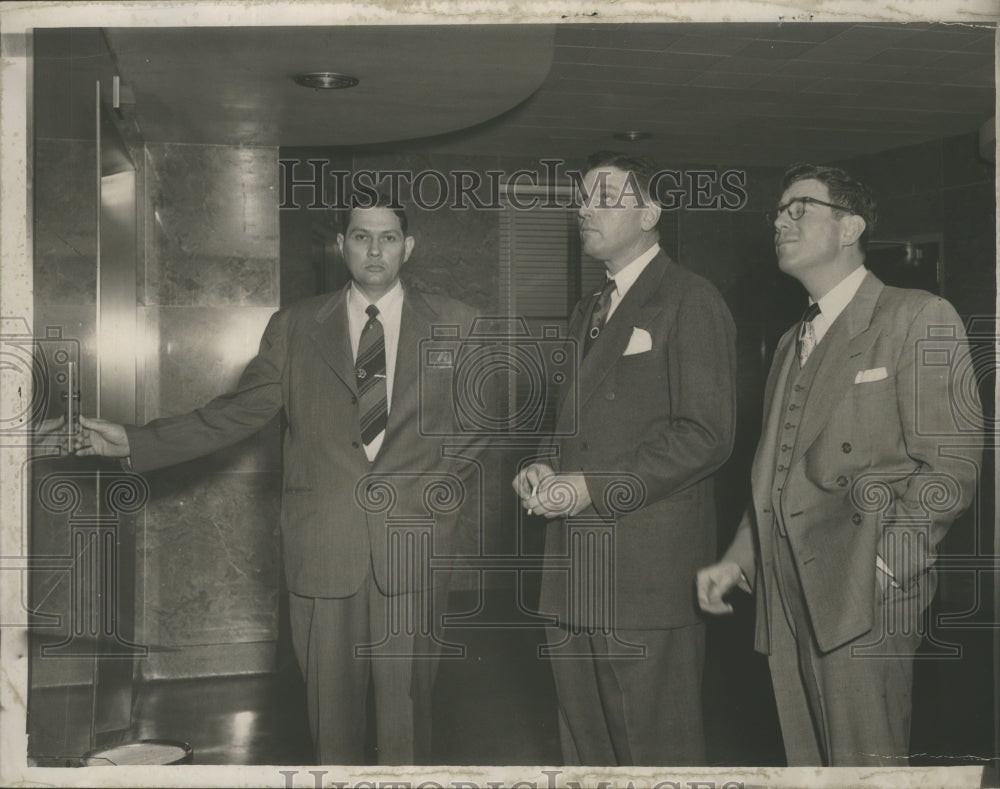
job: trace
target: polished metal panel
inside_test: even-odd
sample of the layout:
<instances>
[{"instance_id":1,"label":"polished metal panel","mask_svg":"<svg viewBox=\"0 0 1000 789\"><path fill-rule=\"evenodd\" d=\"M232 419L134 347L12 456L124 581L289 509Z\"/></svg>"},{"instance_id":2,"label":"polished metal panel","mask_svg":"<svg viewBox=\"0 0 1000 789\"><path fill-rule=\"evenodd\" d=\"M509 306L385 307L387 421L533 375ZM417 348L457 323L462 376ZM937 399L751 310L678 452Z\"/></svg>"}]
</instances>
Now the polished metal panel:
<instances>
[{"instance_id":1,"label":"polished metal panel","mask_svg":"<svg viewBox=\"0 0 1000 789\"><path fill-rule=\"evenodd\" d=\"M135 340L136 332L136 169L108 109L101 102L98 88L98 190L99 200L97 278L97 392L96 415L117 422L134 423L136 410ZM105 528L103 543L90 549L99 550L111 576L99 603L104 626L95 661L94 706L91 740L94 747L110 746L126 737L130 731L135 656L145 651L133 643L135 627L136 524L141 521L142 512L107 512L108 497L102 494L98 500L106 504L98 515L113 526ZM113 481L101 476L96 483L103 494Z\"/></svg>"}]
</instances>

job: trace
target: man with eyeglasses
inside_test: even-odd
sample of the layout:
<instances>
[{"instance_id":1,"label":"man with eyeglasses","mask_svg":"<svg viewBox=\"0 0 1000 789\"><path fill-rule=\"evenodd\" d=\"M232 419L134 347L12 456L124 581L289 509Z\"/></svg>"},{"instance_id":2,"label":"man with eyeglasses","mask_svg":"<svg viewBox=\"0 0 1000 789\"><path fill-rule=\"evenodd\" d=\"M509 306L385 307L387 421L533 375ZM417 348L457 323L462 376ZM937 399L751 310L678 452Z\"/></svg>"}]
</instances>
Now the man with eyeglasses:
<instances>
[{"instance_id":1,"label":"man with eyeglasses","mask_svg":"<svg viewBox=\"0 0 1000 789\"><path fill-rule=\"evenodd\" d=\"M788 765L906 766L908 757L913 657L921 640L921 620L937 586L933 570L937 544L972 499L981 455L977 432L982 416L962 321L948 302L926 292L884 286L864 265L866 243L876 222L876 206L869 189L840 169L799 164L787 170L773 224L779 268L801 282L809 297L809 310L778 342L766 387L762 432L751 472L752 500L723 559L697 573L697 593L702 610L718 615L733 611L727 596L736 586L754 595L756 608L755 648L768 656Z\"/></svg>"}]
</instances>

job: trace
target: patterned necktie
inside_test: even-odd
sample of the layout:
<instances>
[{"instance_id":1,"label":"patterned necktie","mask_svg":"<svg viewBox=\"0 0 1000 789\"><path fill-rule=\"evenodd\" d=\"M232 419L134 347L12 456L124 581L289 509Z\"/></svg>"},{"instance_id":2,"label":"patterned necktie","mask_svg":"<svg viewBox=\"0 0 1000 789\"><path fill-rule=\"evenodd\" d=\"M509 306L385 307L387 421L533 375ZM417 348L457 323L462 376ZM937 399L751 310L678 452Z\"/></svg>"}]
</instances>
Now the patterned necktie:
<instances>
[{"instance_id":1,"label":"patterned necktie","mask_svg":"<svg viewBox=\"0 0 1000 789\"><path fill-rule=\"evenodd\" d=\"M383 326L378 318L379 310L373 305L369 305L366 310L369 319L363 328L360 339L355 369L357 386L359 395L359 410L361 417L361 433L363 444L368 445L385 430L387 418L386 362Z\"/></svg>"},{"instance_id":2,"label":"patterned necktie","mask_svg":"<svg viewBox=\"0 0 1000 789\"><path fill-rule=\"evenodd\" d=\"M588 353L593 343L599 336L605 325L611 304L611 296L616 286L614 278L608 278L602 290L598 294L590 316L589 325L584 344L584 356Z\"/></svg>"},{"instance_id":3,"label":"patterned necktie","mask_svg":"<svg viewBox=\"0 0 1000 789\"><path fill-rule=\"evenodd\" d=\"M797 340L797 347L800 367L804 367L810 355L814 349L817 343L813 323L813 319L821 312L818 303L812 303L804 314L800 324Z\"/></svg>"}]
</instances>

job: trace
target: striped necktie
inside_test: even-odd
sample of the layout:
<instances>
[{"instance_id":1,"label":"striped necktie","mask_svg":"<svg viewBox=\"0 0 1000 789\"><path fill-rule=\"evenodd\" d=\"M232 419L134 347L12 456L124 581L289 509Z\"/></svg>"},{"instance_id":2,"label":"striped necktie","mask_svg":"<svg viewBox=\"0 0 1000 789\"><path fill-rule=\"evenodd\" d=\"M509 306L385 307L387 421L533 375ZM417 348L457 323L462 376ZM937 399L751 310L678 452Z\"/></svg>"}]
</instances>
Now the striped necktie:
<instances>
[{"instance_id":1,"label":"striped necktie","mask_svg":"<svg viewBox=\"0 0 1000 789\"><path fill-rule=\"evenodd\" d=\"M605 325L611 304L611 297L616 285L614 278L608 278L602 290L595 294L597 298L593 306L584 343L584 356L588 353L593 343L600 335Z\"/></svg>"},{"instance_id":2,"label":"striped necktie","mask_svg":"<svg viewBox=\"0 0 1000 789\"><path fill-rule=\"evenodd\" d=\"M386 359L383 327L378 318L379 312L377 307L370 305L366 309L369 319L362 329L355 368L357 389L358 389L362 440L365 445L369 444L385 430L387 419Z\"/></svg>"},{"instance_id":3,"label":"striped necktie","mask_svg":"<svg viewBox=\"0 0 1000 789\"><path fill-rule=\"evenodd\" d=\"M800 367L804 367L810 355L817 344L814 327L812 321L821 312L818 303L813 302L805 312L801 321L797 338L797 348L800 365Z\"/></svg>"}]
</instances>

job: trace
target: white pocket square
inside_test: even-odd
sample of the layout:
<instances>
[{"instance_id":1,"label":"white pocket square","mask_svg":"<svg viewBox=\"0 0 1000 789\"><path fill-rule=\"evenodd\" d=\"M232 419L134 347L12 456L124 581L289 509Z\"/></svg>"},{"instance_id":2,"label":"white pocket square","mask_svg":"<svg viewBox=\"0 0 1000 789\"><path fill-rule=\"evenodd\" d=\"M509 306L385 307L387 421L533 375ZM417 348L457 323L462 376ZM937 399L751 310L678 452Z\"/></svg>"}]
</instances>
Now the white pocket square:
<instances>
[{"instance_id":1,"label":"white pocket square","mask_svg":"<svg viewBox=\"0 0 1000 789\"><path fill-rule=\"evenodd\" d=\"M628 356L650 351L652 347L651 335L644 329L637 327L633 327L632 334L623 355Z\"/></svg>"},{"instance_id":2,"label":"white pocket square","mask_svg":"<svg viewBox=\"0 0 1000 789\"><path fill-rule=\"evenodd\" d=\"M859 371L856 375L854 383L858 384L878 381L887 378L887 371L885 367L878 367Z\"/></svg>"}]
</instances>

